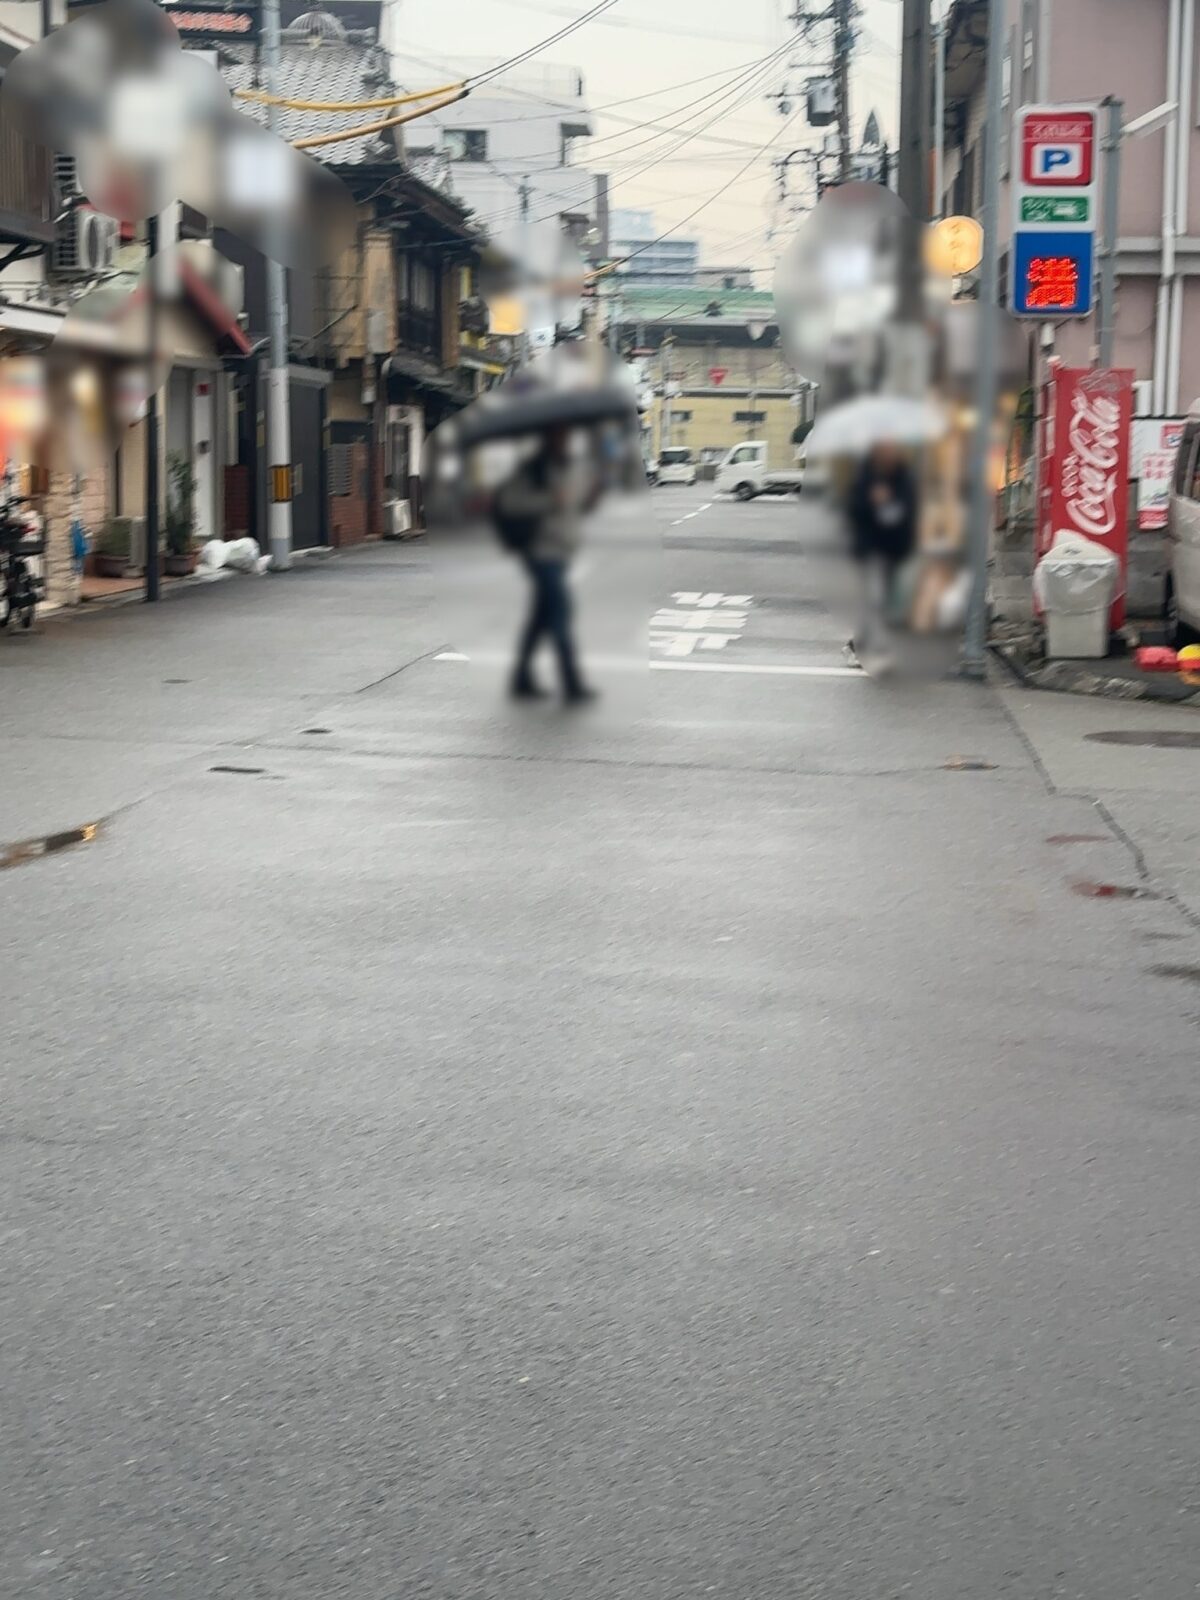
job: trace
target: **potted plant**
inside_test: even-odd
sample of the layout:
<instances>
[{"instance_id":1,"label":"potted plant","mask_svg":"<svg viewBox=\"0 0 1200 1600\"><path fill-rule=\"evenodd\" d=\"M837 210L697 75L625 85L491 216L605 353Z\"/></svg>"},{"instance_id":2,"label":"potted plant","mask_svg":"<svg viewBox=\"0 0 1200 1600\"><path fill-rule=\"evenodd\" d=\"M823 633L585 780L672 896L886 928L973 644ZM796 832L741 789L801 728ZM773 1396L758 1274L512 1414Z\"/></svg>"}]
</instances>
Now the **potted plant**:
<instances>
[{"instance_id":1,"label":"potted plant","mask_svg":"<svg viewBox=\"0 0 1200 1600\"><path fill-rule=\"evenodd\" d=\"M169 576L185 576L195 571L198 555L194 546L194 515L195 473L189 460L181 452L171 452L168 458L168 497L165 532L166 549L165 570Z\"/></svg>"},{"instance_id":2,"label":"potted plant","mask_svg":"<svg viewBox=\"0 0 1200 1600\"><path fill-rule=\"evenodd\" d=\"M113 517L108 520L96 543L93 554L93 561L96 574L101 577L119 578L124 576L130 564L132 541L132 520L127 517Z\"/></svg>"}]
</instances>

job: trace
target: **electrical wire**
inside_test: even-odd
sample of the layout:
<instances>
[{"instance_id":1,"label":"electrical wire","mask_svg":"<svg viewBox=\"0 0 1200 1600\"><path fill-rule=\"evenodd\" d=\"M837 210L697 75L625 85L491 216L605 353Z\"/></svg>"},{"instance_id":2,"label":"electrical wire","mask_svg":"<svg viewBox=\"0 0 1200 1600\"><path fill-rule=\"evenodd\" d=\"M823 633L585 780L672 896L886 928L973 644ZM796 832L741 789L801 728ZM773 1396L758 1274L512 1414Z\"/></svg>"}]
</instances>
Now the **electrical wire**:
<instances>
[{"instance_id":1,"label":"electrical wire","mask_svg":"<svg viewBox=\"0 0 1200 1600\"><path fill-rule=\"evenodd\" d=\"M483 73L471 76L466 80L471 87L488 82L543 51L615 7L620 0L599 0L589 10L571 20L567 25L525 50L496 64Z\"/></svg>"},{"instance_id":2,"label":"electrical wire","mask_svg":"<svg viewBox=\"0 0 1200 1600\"><path fill-rule=\"evenodd\" d=\"M368 136L421 118L464 98L468 92L464 89L431 107L423 107L389 118L335 132L312 136L292 141L292 147L298 150L306 150Z\"/></svg>"}]
</instances>

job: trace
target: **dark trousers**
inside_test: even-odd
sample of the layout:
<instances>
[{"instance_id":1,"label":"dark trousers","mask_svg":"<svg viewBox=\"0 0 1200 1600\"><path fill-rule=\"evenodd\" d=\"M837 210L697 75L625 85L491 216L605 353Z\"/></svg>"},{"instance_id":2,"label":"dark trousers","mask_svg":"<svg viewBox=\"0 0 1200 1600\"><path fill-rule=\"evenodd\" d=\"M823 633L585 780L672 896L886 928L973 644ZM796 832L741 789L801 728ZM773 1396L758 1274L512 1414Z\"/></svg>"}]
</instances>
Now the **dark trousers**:
<instances>
[{"instance_id":1,"label":"dark trousers","mask_svg":"<svg viewBox=\"0 0 1200 1600\"><path fill-rule=\"evenodd\" d=\"M524 563L531 582L531 602L529 616L520 638L513 682L516 688L526 688L531 684L533 659L543 638L550 638L557 655L563 690L568 694L578 693L583 685L577 662L572 632L572 604L568 581L568 567L564 560L526 558Z\"/></svg>"}]
</instances>

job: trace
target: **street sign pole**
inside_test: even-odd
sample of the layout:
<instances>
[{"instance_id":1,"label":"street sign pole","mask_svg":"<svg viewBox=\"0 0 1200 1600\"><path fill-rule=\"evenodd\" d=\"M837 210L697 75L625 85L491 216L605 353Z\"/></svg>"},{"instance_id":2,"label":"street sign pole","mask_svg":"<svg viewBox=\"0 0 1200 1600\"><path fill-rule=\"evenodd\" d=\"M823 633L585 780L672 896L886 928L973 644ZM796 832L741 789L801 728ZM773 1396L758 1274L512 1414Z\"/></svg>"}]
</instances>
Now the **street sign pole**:
<instances>
[{"instance_id":1,"label":"street sign pole","mask_svg":"<svg viewBox=\"0 0 1200 1600\"><path fill-rule=\"evenodd\" d=\"M1104 161L1104 224L1100 266L1099 305L1099 366L1106 368L1113 365L1115 326L1116 274L1121 155L1123 136L1123 101L1109 96L1103 103L1106 109L1106 129L1102 146Z\"/></svg>"},{"instance_id":2,"label":"street sign pole","mask_svg":"<svg viewBox=\"0 0 1200 1600\"><path fill-rule=\"evenodd\" d=\"M1005 0L989 0L986 82L987 123L984 144L982 221L984 242L979 310L979 359L977 372L975 432L971 452L971 494L969 532L970 594L966 624L963 670L967 676L981 679L986 676L988 562L994 499L990 484L991 443L997 396L999 293L999 252L998 221L1000 178L999 134L1003 88L1002 59L1006 12Z\"/></svg>"}]
</instances>

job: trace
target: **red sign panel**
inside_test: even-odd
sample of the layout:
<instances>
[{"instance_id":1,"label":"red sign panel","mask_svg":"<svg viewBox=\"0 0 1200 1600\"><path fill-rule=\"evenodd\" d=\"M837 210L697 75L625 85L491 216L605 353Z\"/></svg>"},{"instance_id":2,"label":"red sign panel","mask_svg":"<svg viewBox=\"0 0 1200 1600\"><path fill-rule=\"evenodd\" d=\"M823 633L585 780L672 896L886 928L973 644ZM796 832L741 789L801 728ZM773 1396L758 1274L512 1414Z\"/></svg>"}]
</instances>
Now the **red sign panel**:
<instances>
[{"instance_id":1,"label":"red sign panel","mask_svg":"<svg viewBox=\"0 0 1200 1600\"><path fill-rule=\"evenodd\" d=\"M1038 257L1030 259L1025 304L1028 310L1069 310L1076 306L1079 292L1079 267L1075 258L1068 256Z\"/></svg>"},{"instance_id":2,"label":"red sign panel","mask_svg":"<svg viewBox=\"0 0 1200 1600\"><path fill-rule=\"evenodd\" d=\"M1037 555L1044 554L1059 531L1072 531L1105 546L1120 558L1121 575L1109 622L1114 629L1124 623L1128 544L1128 502L1134 374L1131 369L1085 369L1056 367L1045 385L1038 455L1039 469Z\"/></svg>"},{"instance_id":3,"label":"red sign panel","mask_svg":"<svg viewBox=\"0 0 1200 1600\"><path fill-rule=\"evenodd\" d=\"M1022 176L1027 185L1056 188L1087 188L1093 180L1095 136L1095 114L1081 111L1056 115L1027 115L1022 123Z\"/></svg>"}]
</instances>

